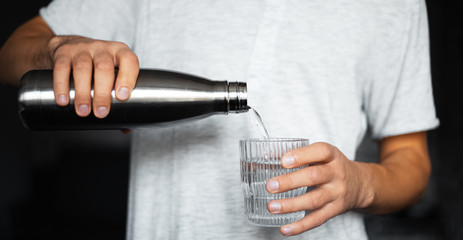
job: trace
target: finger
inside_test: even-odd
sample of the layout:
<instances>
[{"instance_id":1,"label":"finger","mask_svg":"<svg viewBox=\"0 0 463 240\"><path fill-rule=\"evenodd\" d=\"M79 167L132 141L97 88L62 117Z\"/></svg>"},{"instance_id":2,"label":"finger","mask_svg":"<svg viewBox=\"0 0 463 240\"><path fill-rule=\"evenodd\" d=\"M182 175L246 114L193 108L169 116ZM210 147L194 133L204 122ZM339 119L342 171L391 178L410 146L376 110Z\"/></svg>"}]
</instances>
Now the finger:
<instances>
[{"instance_id":1,"label":"finger","mask_svg":"<svg viewBox=\"0 0 463 240\"><path fill-rule=\"evenodd\" d=\"M93 67L91 55L87 54L80 54L73 59L73 74L75 95L74 102L76 112L79 116L84 117L90 115L91 105L91 87Z\"/></svg>"},{"instance_id":2,"label":"finger","mask_svg":"<svg viewBox=\"0 0 463 240\"><path fill-rule=\"evenodd\" d=\"M335 207L334 203L328 203L321 208L311 212L311 213L300 220L287 225L282 226L280 229L281 234L286 236L295 235L302 233L320 226L330 219L341 213L341 211Z\"/></svg>"},{"instance_id":3,"label":"finger","mask_svg":"<svg viewBox=\"0 0 463 240\"><path fill-rule=\"evenodd\" d=\"M299 148L285 154L281 159L283 167L288 168L293 168L303 166L309 164L321 163L326 162L333 160L338 152L337 148L327 143L319 142L320 143L315 143L303 148Z\"/></svg>"},{"instance_id":4,"label":"finger","mask_svg":"<svg viewBox=\"0 0 463 240\"><path fill-rule=\"evenodd\" d=\"M335 196L322 187L311 190L311 191L305 194L292 198L277 200L270 201L267 206L269 212L273 214L289 213L298 211L307 210L314 210L318 209L331 202L335 200Z\"/></svg>"},{"instance_id":5,"label":"finger","mask_svg":"<svg viewBox=\"0 0 463 240\"><path fill-rule=\"evenodd\" d=\"M113 88L115 76L114 67L114 61L111 55L103 53L104 54L94 55L94 86L93 107L94 115L98 118L103 118L107 116L109 112L111 103L111 92Z\"/></svg>"},{"instance_id":6,"label":"finger","mask_svg":"<svg viewBox=\"0 0 463 240\"><path fill-rule=\"evenodd\" d=\"M116 80L115 89L117 99L123 101L128 99L135 85L138 76L139 70L139 62L137 56L127 47L120 51L116 55L116 64L119 69Z\"/></svg>"},{"instance_id":7,"label":"finger","mask_svg":"<svg viewBox=\"0 0 463 240\"><path fill-rule=\"evenodd\" d=\"M65 106L69 104L69 80L71 69L71 58L67 56L62 55L60 56L56 56L54 64L53 75L53 86L55 99L56 103L60 106Z\"/></svg>"},{"instance_id":8,"label":"finger","mask_svg":"<svg viewBox=\"0 0 463 240\"><path fill-rule=\"evenodd\" d=\"M325 164L320 164L322 165L309 166L293 172L285 174L269 179L266 184L266 188L268 192L273 193L279 193L284 192L301 187L317 186L318 185L329 182L333 177L333 173L332 168Z\"/></svg>"}]
</instances>

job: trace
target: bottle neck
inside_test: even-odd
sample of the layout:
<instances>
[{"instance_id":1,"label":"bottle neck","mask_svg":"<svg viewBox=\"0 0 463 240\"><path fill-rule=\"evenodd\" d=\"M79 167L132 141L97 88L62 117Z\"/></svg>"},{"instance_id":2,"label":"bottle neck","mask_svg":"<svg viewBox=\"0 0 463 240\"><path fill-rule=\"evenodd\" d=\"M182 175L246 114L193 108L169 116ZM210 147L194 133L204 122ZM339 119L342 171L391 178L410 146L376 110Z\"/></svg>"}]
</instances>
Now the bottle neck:
<instances>
[{"instance_id":1,"label":"bottle neck","mask_svg":"<svg viewBox=\"0 0 463 240\"><path fill-rule=\"evenodd\" d=\"M245 82L230 82L228 85L228 112L234 113L238 113L245 112L249 110L249 108L247 104L247 86Z\"/></svg>"}]
</instances>

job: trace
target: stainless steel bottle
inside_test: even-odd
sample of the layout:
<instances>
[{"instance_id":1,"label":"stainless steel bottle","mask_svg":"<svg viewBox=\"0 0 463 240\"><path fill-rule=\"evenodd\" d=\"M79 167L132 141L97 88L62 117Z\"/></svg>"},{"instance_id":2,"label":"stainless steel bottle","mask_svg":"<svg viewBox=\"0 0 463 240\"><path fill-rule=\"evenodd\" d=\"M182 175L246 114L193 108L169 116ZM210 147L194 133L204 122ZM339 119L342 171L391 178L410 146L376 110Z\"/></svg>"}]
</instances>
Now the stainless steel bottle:
<instances>
[{"instance_id":1,"label":"stainless steel bottle","mask_svg":"<svg viewBox=\"0 0 463 240\"><path fill-rule=\"evenodd\" d=\"M80 117L75 113L74 102L74 90L71 78L70 93L70 105L63 107L58 106L55 101L53 90L53 74L51 70L34 70L27 73L22 77L19 93L19 114L24 126L32 130L74 130L97 129L125 129L169 125L184 121L188 121L209 116L215 114L240 113L248 110L247 101L247 90L246 83L240 82L212 81L204 78L183 73L163 70L154 70L142 69L139 73L138 80L129 100L125 101L118 101L112 91L112 103L109 115L103 119L98 119L91 114L87 117Z\"/></svg>"}]
</instances>

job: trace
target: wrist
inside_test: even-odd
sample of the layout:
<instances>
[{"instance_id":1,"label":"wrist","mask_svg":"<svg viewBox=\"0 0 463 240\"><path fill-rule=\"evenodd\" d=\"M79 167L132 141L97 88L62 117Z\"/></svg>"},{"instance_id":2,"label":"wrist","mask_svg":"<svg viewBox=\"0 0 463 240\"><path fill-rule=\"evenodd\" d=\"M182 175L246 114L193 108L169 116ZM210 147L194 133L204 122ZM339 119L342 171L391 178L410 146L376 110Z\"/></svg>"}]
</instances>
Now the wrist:
<instances>
[{"instance_id":1,"label":"wrist","mask_svg":"<svg viewBox=\"0 0 463 240\"><path fill-rule=\"evenodd\" d=\"M378 165L373 163L353 162L356 166L358 170L359 181L358 182L359 189L359 193L355 209L362 211L366 211L367 209L371 208L375 201L376 195L374 184L374 174L375 168L379 167Z\"/></svg>"}]
</instances>

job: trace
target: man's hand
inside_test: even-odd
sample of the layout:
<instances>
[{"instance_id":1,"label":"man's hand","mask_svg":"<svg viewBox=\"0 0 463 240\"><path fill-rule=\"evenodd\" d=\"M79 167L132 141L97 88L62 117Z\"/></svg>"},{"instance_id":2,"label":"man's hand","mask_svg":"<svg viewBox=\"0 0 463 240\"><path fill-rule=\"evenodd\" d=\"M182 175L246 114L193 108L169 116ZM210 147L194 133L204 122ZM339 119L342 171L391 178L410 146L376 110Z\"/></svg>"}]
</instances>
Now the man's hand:
<instances>
[{"instance_id":1,"label":"man's hand","mask_svg":"<svg viewBox=\"0 0 463 240\"><path fill-rule=\"evenodd\" d=\"M58 105L63 106L69 104L69 81L71 72L74 80L75 94L75 109L78 115L84 117L89 115L92 108L95 116L102 119L109 113L111 101L111 92L114 87L117 100L128 100L135 85L139 70L138 58L129 48L126 44L119 42L97 40L78 36L56 36L40 16L36 16L16 29L0 50L0 82L18 85L22 75L33 69L53 69L55 99ZM93 102L91 95L92 83L94 88ZM115 68L118 68L118 75L115 81Z\"/></svg>"},{"instance_id":2,"label":"man's hand","mask_svg":"<svg viewBox=\"0 0 463 240\"><path fill-rule=\"evenodd\" d=\"M336 147L326 143L315 143L307 147L298 149L284 155L281 160L282 164L285 168L293 168L303 166L309 164L310 166L294 172L276 177L269 180L266 185L267 189L270 193L278 193L305 186L317 186L314 190L295 198L276 200L269 202L268 209L272 214L287 213L303 210L311 210L311 213L300 220L291 224L282 227L280 232L284 235L292 235L301 233L319 226L328 220L351 209L366 207L372 200L372 196L368 192L364 183L367 177L360 175L361 173L356 165L345 157Z\"/></svg>"},{"instance_id":3,"label":"man's hand","mask_svg":"<svg viewBox=\"0 0 463 240\"><path fill-rule=\"evenodd\" d=\"M111 92L114 87L117 100L128 100L136 82L139 70L138 58L130 49L126 44L119 42L96 40L78 36L56 36L51 38L48 45L53 63L54 90L56 103L61 106L69 105L69 79L71 72L74 80L75 95L74 106L77 114L82 117L88 116L93 108L94 115L99 118L103 118L107 116L109 112L111 104ZM115 67L119 68L116 81L115 80ZM92 102L91 89L93 83L94 91L93 100Z\"/></svg>"},{"instance_id":4,"label":"man's hand","mask_svg":"<svg viewBox=\"0 0 463 240\"><path fill-rule=\"evenodd\" d=\"M269 201L268 208L269 212L276 214L307 210L312 212L300 220L285 226L282 226L280 230L283 235L292 235L301 233L319 226L331 218L350 210L355 209L375 214L384 214L393 212L415 203L422 197L426 190L430 174L431 167L427 149L426 132L414 133L394 136L382 139L379 143L380 150L379 163L367 163L351 161L337 148L327 143L315 143L309 146L295 150L284 155L281 160L282 164L285 168L293 168L303 166L308 164L309 166L297 171L276 177L269 180L265 186L270 193L279 193L305 186L310 187L317 187L313 190L296 198Z\"/></svg>"}]
</instances>

